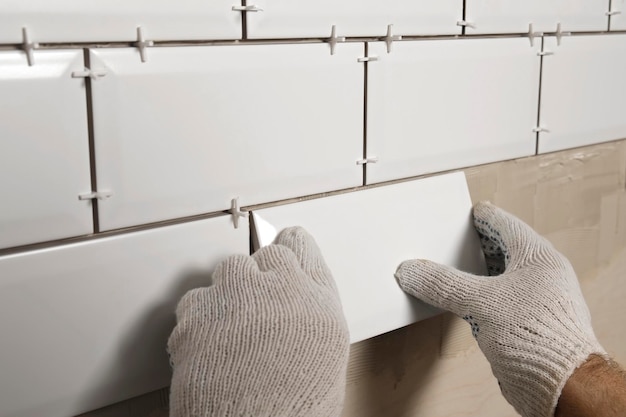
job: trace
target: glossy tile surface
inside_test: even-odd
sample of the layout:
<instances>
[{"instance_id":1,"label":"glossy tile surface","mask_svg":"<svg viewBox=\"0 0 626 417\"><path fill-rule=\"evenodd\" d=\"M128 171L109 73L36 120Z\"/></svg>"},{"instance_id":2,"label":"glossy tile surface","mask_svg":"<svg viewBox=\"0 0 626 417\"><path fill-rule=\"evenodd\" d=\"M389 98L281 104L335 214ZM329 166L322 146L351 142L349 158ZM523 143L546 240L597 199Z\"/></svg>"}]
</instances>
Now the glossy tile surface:
<instances>
[{"instance_id":1,"label":"glossy tile surface","mask_svg":"<svg viewBox=\"0 0 626 417\"><path fill-rule=\"evenodd\" d=\"M435 309L415 300L400 289L393 275L402 261L417 258L429 259L476 273L485 272L478 237L471 223L471 201L463 173L451 174L287 205L259 210L254 212L279 230L296 225L304 227L316 240L336 282L348 324L352 343L372 337L432 316L437 313Z\"/></svg>"},{"instance_id":2,"label":"glossy tile surface","mask_svg":"<svg viewBox=\"0 0 626 417\"><path fill-rule=\"evenodd\" d=\"M369 56L378 56L378 61L368 63L368 117L367 158L378 158L378 162L367 164L367 183L373 183L530 155L535 152L536 141L533 129L536 123L539 85L539 45L531 47L527 39L490 39L446 41L404 41L396 43L392 52L388 54L384 43L370 43Z\"/></svg>"},{"instance_id":3,"label":"glossy tile surface","mask_svg":"<svg viewBox=\"0 0 626 417\"><path fill-rule=\"evenodd\" d=\"M33 54L34 66L28 66L25 52L7 51L0 52L0 202L0 249L90 233L93 229L91 202L78 200L79 194L91 192L86 101L84 80L72 78L71 73L84 67L82 51L59 51L38 51Z\"/></svg>"},{"instance_id":4,"label":"glossy tile surface","mask_svg":"<svg viewBox=\"0 0 626 417\"><path fill-rule=\"evenodd\" d=\"M248 252L248 231L244 220L240 229L234 230L229 216L195 222L0 258L0 331L2 335L0 365L0 415L27 417L68 417L169 385L171 375L166 349L167 339L175 323L174 311L178 300L188 289L209 285L211 272L220 260L232 254Z\"/></svg>"},{"instance_id":5,"label":"glossy tile surface","mask_svg":"<svg viewBox=\"0 0 626 417\"><path fill-rule=\"evenodd\" d=\"M474 28L468 27L466 33L470 34L487 33L527 33L532 22L534 31L545 31L556 32L557 24L561 23L563 31L602 31L607 30L608 20L606 13L608 9L608 2L595 0L527 0L523 1L513 0L466 0L466 19L476 26Z\"/></svg>"},{"instance_id":6,"label":"glossy tile surface","mask_svg":"<svg viewBox=\"0 0 626 417\"><path fill-rule=\"evenodd\" d=\"M419 0L415 1L403 0L389 0L384 2L372 0L353 0L343 1L323 0L312 3L301 0L256 0L252 2L264 10L262 12L248 13L248 37L256 38L328 37L331 33L331 27L336 24L337 36L385 36L388 25L393 24L393 32L400 35L459 34L461 28L455 24L462 18L463 2L459 0Z\"/></svg>"},{"instance_id":7,"label":"glossy tile surface","mask_svg":"<svg viewBox=\"0 0 626 417\"><path fill-rule=\"evenodd\" d=\"M134 0L130 1L116 0L102 2L78 0L5 0L0 3L0 43L22 43L22 27L28 28L31 42L87 42L132 41L137 40L137 26L142 27L148 40L232 39L241 38L241 12L232 11L232 6L240 2L227 0L179 0L175 1L163 0Z\"/></svg>"},{"instance_id":8,"label":"glossy tile surface","mask_svg":"<svg viewBox=\"0 0 626 417\"><path fill-rule=\"evenodd\" d=\"M626 138L626 35L603 35L599 36L580 36L564 39L559 47L555 38L549 37L545 39L545 49L555 53L544 57L541 104L541 124L549 131L540 133L539 144L539 152L548 152L592 144L606 141Z\"/></svg>"},{"instance_id":9,"label":"glossy tile surface","mask_svg":"<svg viewBox=\"0 0 626 417\"><path fill-rule=\"evenodd\" d=\"M106 69L108 74L94 82L94 112L98 183L100 188L113 190L114 196L99 204L101 225L104 230L203 213L229 209L232 198L239 197L243 206L355 186L362 184L362 169L355 162L362 157L363 137L363 64L356 61L363 52L363 44L342 44L335 55L331 55L327 44L308 45L271 45L162 48L150 52L149 61L142 64L136 51L131 49L92 51L92 66Z\"/></svg>"}]
</instances>

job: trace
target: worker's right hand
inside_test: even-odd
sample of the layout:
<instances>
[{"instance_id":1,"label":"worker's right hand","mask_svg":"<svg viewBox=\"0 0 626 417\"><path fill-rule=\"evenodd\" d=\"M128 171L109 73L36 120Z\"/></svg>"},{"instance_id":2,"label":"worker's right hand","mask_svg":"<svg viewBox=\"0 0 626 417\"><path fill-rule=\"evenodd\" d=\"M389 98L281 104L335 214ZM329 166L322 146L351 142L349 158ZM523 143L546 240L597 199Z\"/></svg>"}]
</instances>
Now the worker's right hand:
<instances>
[{"instance_id":1,"label":"worker's right hand","mask_svg":"<svg viewBox=\"0 0 626 417\"><path fill-rule=\"evenodd\" d=\"M553 415L560 393L569 377L593 353L607 355L593 333L589 311L584 300L574 271L569 261L548 242L519 219L488 203L479 203L474 208L474 225L479 234L490 277L473 275L425 260L406 261L399 267L395 277L404 291L432 305L450 311L466 320L471 325L473 334L499 382L503 395L523 417L548 417Z\"/></svg>"}]
</instances>

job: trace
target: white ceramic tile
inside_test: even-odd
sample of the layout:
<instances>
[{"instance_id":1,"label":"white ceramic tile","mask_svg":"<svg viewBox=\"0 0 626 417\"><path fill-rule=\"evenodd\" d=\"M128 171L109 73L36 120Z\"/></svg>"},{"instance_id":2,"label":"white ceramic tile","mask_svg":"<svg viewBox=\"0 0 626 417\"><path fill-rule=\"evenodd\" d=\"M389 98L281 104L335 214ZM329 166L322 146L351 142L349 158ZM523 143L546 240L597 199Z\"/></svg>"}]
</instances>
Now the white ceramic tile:
<instances>
[{"instance_id":1,"label":"white ceramic tile","mask_svg":"<svg viewBox=\"0 0 626 417\"><path fill-rule=\"evenodd\" d=\"M612 0L611 5L611 12L620 12L611 16L611 30L626 30L626 0Z\"/></svg>"},{"instance_id":2,"label":"white ceramic tile","mask_svg":"<svg viewBox=\"0 0 626 417\"><path fill-rule=\"evenodd\" d=\"M533 129L536 125L539 82L539 46L531 47L527 39L495 39L398 42L391 53L387 55L385 43L370 43L369 54L378 56L380 60L368 64L368 129L367 150L369 158L377 157L379 162L367 164L367 182L372 183L534 154L536 142Z\"/></svg>"},{"instance_id":3,"label":"white ceramic tile","mask_svg":"<svg viewBox=\"0 0 626 417\"><path fill-rule=\"evenodd\" d=\"M188 289L209 285L211 272L219 260L232 254L248 252L248 232L245 225L235 231L228 216L212 219L0 258L0 331L2 335L0 363L0 415L27 417L67 417L167 386L170 380L170 370L166 349L167 339L175 323L174 311L178 300Z\"/></svg>"},{"instance_id":4,"label":"white ceramic tile","mask_svg":"<svg viewBox=\"0 0 626 417\"><path fill-rule=\"evenodd\" d=\"M490 33L517 33L528 32L530 23L533 23L533 31L549 31L553 32L557 30L557 24L561 23L563 31L600 31L607 30L608 18L606 14L609 5L608 1L599 0L466 0L466 20L472 22L476 27L467 29L467 34Z\"/></svg>"},{"instance_id":5,"label":"white ceramic tile","mask_svg":"<svg viewBox=\"0 0 626 417\"><path fill-rule=\"evenodd\" d=\"M293 225L301 225L315 238L336 281L353 343L384 333L432 316L437 310L406 295L397 284L394 274L399 264L405 260L417 258L429 259L476 273L485 273L484 264L477 235L471 221L471 202L464 174L457 173L414 181L260 210L254 213L280 230Z\"/></svg>"},{"instance_id":6,"label":"white ceramic tile","mask_svg":"<svg viewBox=\"0 0 626 417\"><path fill-rule=\"evenodd\" d=\"M554 51L554 55L544 57L543 68L541 106L541 125L550 131L540 133L539 152L547 152L607 141L626 138L626 35L603 35L601 36L579 36L562 40L561 45L557 46L556 39L551 37L545 38L545 50Z\"/></svg>"},{"instance_id":7,"label":"white ceramic tile","mask_svg":"<svg viewBox=\"0 0 626 417\"><path fill-rule=\"evenodd\" d=\"M459 34L461 28L455 24L462 18L463 4L462 0L413 0L388 0L383 2L374 0L353 0L345 1L323 0L312 3L302 0L253 0L254 4L259 6L263 12L247 13L248 37L256 38L330 37L332 24L337 26L337 36L385 36L388 24L393 24L393 32L400 35Z\"/></svg>"},{"instance_id":8,"label":"white ceramic tile","mask_svg":"<svg viewBox=\"0 0 626 417\"><path fill-rule=\"evenodd\" d=\"M85 42L132 41L137 39L136 28L142 26L148 39L155 40L235 39L241 38L241 12L232 11L232 5L241 3L237 0L176 0L139 0L127 1L123 0L101 1L66 0L10 0L0 2L0 43L22 43L22 27L28 28L31 40L35 42Z\"/></svg>"},{"instance_id":9,"label":"white ceramic tile","mask_svg":"<svg viewBox=\"0 0 626 417\"><path fill-rule=\"evenodd\" d=\"M99 204L101 225L104 230L166 219L228 209L232 198L239 196L242 206L354 186L362 184L362 170L355 162L362 157L363 64L357 62L357 57L363 53L363 44L344 45L332 57L324 44L272 45L159 48L152 51L147 63L142 64L134 49L92 51L93 67L106 68L109 74L93 83L98 188L113 190L113 196Z\"/></svg>"},{"instance_id":10,"label":"white ceramic tile","mask_svg":"<svg viewBox=\"0 0 626 417\"><path fill-rule=\"evenodd\" d=\"M34 53L35 66L28 66L25 53L15 51L0 52L0 201L0 248L20 245L90 233L94 230L90 201L79 201L78 194L91 191L90 177L86 101L84 80L71 78L71 72L84 68L82 51L59 51L39 51Z\"/></svg>"}]
</instances>

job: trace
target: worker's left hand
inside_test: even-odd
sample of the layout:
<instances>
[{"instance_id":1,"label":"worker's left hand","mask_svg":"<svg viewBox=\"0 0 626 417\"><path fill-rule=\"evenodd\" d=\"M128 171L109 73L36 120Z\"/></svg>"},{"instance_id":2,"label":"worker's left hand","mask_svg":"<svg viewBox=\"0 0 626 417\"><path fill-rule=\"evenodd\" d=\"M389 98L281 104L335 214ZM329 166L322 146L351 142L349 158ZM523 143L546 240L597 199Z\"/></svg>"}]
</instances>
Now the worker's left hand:
<instances>
[{"instance_id":1,"label":"worker's left hand","mask_svg":"<svg viewBox=\"0 0 626 417\"><path fill-rule=\"evenodd\" d=\"M213 274L214 286L192 290L183 297L177 309L178 323L169 339L168 345L173 371L171 390L170 413L171 417L216 416L284 416L331 417L340 415L343 403L349 344L349 334L334 281L313 238L300 227L283 230L274 243L251 256L233 256L221 263Z\"/></svg>"}]
</instances>

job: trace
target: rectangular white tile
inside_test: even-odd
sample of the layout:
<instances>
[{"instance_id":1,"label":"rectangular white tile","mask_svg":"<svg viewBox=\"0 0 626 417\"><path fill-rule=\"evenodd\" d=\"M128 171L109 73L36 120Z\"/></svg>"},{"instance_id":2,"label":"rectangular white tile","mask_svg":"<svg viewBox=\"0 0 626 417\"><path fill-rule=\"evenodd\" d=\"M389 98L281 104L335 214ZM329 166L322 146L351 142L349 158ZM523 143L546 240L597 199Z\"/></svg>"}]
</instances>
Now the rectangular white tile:
<instances>
[{"instance_id":1,"label":"rectangular white tile","mask_svg":"<svg viewBox=\"0 0 626 417\"><path fill-rule=\"evenodd\" d=\"M626 30L626 0L611 0L611 10L612 14L610 22L610 26L612 31L616 31L621 30L621 31Z\"/></svg>"},{"instance_id":2,"label":"rectangular white tile","mask_svg":"<svg viewBox=\"0 0 626 417\"><path fill-rule=\"evenodd\" d=\"M608 19L607 13L609 5L607 1L590 0L466 0L466 19L475 25L475 29L468 26L466 34L495 33L527 33L532 22L534 31L557 31L557 23L561 23L562 31L607 31Z\"/></svg>"},{"instance_id":3,"label":"rectangular white tile","mask_svg":"<svg viewBox=\"0 0 626 417\"><path fill-rule=\"evenodd\" d=\"M4 257L0 257L0 331L2 335L0 363L0 415L27 417L67 417L167 386L171 377L166 348L167 339L175 323L175 306L182 295L189 289L209 285L211 272L220 260L231 254L248 252L248 231L244 225L235 231L228 216Z\"/></svg>"},{"instance_id":4,"label":"rectangular white tile","mask_svg":"<svg viewBox=\"0 0 626 417\"><path fill-rule=\"evenodd\" d=\"M464 174L456 173L430 178L260 210L254 213L280 230L286 227L297 225L304 227L316 240L336 282L349 328L352 343L378 335L435 315L439 311L403 293L393 275L402 261L416 258L429 259L476 273L485 273L478 237L471 222L471 201Z\"/></svg>"},{"instance_id":5,"label":"rectangular white tile","mask_svg":"<svg viewBox=\"0 0 626 417\"><path fill-rule=\"evenodd\" d=\"M531 46L526 38L494 39L411 41L396 42L392 52L388 54L384 43L370 43L369 56L377 56L379 60L368 64L368 85L367 146L368 158L378 157L378 162L367 164L367 182L372 183L530 155L535 152L536 136L533 132L536 123L540 72L539 45Z\"/></svg>"},{"instance_id":6,"label":"rectangular white tile","mask_svg":"<svg viewBox=\"0 0 626 417\"><path fill-rule=\"evenodd\" d=\"M555 38L549 36L545 40L545 49L555 53L544 58L543 67L540 124L549 131L540 133L539 152L548 152L613 140L626 138L626 35L601 35L599 36L579 36L563 39L559 47Z\"/></svg>"},{"instance_id":7,"label":"rectangular white tile","mask_svg":"<svg viewBox=\"0 0 626 417\"><path fill-rule=\"evenodd\" d=\"M82 51L57 50L53 51L38 51L33 54L34 65L29 67L25 53L17 51L0 51L0 196L0 248L21 245L91 233L93 229L91 202L78 200L79 193L91 192L86 101L84 80L70 77L72 72L84 68Z\"/></svg>"},{"instance_id":8,"label":"rectangular white tile","mask_svg":"<svg viewBox=\"0 0 626 417\"><path fill-rule=\"evenodd\" d=\"M27 27L32 42L84 42L133 41L137 39L136 28L141 25L147 38L153 40L241 39L241 13L231 9L233 5L241 3L237 0L179 0L175 1L165 0L102 1L66 0L25 0L0 2L0 43L22 43L22 28Z\"/></svg>"},{"instance_id":9,"label":"rectangular white tile","mask_svg":"<svg viewBox=\"0 0 626 417\"><path fill-rule=\"evenodd\" d=\"M266 45L158 48L150 51L147 63L141 63L137 51L130 49L92 51L92 67L104 69L109 73L93 83L93 98L98 188L112 190L114 196L99 203L101 227L105 230L179 217L228 209L231 199L238 196L242 206L361 185L363 172L355 162L362 157L363 137L363 64L357 62L357 57L363 54L363 44L343 44L332 57L324 44L303 45Z\"/></svg>"},{"instance_id":10,"label":"rectangular white tile","mask_svg":"<svg viewBox=\"0 0 626 417\"><path fill-rule=\"evenodd\" d=\"M326 37L330 36L332 26L336 24L337 36L385 36L388 25L393 24L393 34L404 35L458 34L462 31L456 22L462 18L463 4L462 0L390 0L386 1L366 0L351 0L345 1L323 0L312 3L301 0L253 0L254 4L259 6L264 11L247 14L248 36L252 38L287 38L310 37Z\"/></svg>"}]
</instances>

